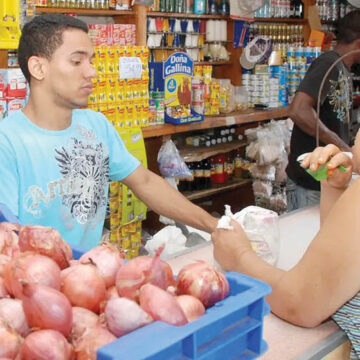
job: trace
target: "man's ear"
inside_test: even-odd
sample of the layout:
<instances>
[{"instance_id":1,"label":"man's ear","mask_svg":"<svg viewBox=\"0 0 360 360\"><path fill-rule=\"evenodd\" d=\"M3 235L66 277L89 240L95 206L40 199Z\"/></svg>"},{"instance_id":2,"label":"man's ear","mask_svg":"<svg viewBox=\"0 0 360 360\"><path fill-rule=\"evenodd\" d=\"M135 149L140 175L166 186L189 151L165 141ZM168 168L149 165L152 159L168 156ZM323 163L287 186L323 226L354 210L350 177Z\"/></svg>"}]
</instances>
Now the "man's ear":
<instances>
[{"instance_id":1,"label":"man's ear","mask_svg":"<svg viewBox=\"0 0 360 360\"><path fill-rule=\"evenodd\" d=\"M44 79L46 72L46 63L45 65L46 60L45 58L37 56L31 56L28 61L28 66L29 72L33 78L40 81Z\"/></svg>"}]
</instances>

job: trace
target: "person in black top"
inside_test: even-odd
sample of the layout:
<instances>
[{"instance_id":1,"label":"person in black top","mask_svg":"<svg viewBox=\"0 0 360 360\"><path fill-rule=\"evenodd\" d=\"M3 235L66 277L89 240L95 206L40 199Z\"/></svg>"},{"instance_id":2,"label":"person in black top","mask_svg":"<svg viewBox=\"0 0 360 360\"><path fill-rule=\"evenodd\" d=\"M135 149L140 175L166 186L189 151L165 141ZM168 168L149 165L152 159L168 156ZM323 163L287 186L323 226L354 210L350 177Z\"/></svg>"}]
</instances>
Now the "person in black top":
<instances>
[{"instance_id":1,"label":"person in black top","mask_svg":"<svg viewBox=\"0 0 360 360\"><path fill-rule=\"evenodd\" d=\"M288 176L287 191L288 211L294 210L301 207L318 204L320 197L320 183L315 180L302 168L297 160L298 156L304 153L312 152L316 145L316 128L318 120L320 145L334 144L344 151L351 151L352 140L355 134L352 133L354 120L352 116L352 82L349 70L353 64L360 63L360 53L348 56L336 65L326 80L320 99L320 119L317 119L316 108L320 85L327 70L338 58L352 50L360 49L360 10L354 10L339 20L337 32L338 43L333 51L327 51L313 62L301 83L290 107L290 117L294 123L291 139L289 161L286 171Z\"/></svg>"}]
</instances>

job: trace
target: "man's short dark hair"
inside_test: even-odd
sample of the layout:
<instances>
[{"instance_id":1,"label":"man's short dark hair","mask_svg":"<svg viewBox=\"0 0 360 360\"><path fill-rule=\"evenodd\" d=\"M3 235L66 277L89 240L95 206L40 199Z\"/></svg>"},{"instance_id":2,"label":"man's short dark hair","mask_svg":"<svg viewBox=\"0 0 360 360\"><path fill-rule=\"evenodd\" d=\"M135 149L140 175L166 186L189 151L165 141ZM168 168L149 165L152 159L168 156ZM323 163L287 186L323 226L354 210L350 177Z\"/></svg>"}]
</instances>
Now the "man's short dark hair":
<instances>
[{"instance_id":1,"label":"man's short dark hair","mask_svg":"<svg viewBox=\"0 0 360 360\"><path fill-rule=\"evenodd\" d=\"M37 16L29 22L24 25L20 39L18 50L18 58L20 67L26 79L30 82L30 75L28 67L28 61L31 56L41 56L50 59L57 48L63 44L63 32L68 29L79 29L87 33L88 32L88 28L85 22L73 17L60 14L47 14L38 16Z\"/></svg>"},{"instance_id":2,"label":"man's short dark hair","mask_svg":"<svg viewBox=\"0 0 360 360\"><path fill-rule=\"evenodd\" d=\"M337 28L337 38L339 42L346 43L348 44L356 40L360 39L360 9L358 9L350 12L338 21Z\"/></svg>"}]
</instances>

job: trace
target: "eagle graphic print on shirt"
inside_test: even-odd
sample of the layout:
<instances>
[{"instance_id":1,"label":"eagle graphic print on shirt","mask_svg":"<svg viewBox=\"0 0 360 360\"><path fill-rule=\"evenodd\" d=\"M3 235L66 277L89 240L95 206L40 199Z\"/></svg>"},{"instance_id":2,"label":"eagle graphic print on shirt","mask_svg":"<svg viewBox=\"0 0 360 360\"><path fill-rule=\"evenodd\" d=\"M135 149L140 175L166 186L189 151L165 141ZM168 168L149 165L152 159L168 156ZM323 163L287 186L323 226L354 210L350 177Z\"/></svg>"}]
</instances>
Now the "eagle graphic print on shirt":
<instances>
[{"instance_id":1,"label":"eagle graphic print on shirt","mask_svg":"<svg viewBox=\"0 0 360 360\"><path fill-rule=\"evenodd\" d=\"M61 174L62 178L47 183L47 193L45 193L37 186L32 186L29 190L25 201L27 210L37 217L41 217L42 213L41 204L49 205L58 195L61 199L62 205L66 208L76 222L80 224L85 224L96 220L98 216L97 212L105 207L107 202L107 186L109 179L109 156L107 146L101 142L97 142L96 134L90 129L78 126L77 133L80 134L80 138L71 137L66 145L54 149L54 155Z\"/></svg>"}]
</instances>

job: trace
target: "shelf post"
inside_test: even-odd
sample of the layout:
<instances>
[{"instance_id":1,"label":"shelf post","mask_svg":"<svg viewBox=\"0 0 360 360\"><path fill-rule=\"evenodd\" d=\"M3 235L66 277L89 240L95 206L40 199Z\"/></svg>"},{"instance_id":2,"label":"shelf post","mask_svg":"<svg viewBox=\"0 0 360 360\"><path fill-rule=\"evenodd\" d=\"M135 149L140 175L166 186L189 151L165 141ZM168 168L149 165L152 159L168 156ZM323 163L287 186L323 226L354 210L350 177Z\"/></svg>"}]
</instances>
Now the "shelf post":
<instances>
[{"instance_id":1,"label":"shelf post","mask_svg":"<svg viewBox=\"0 0 360 360\"><path fill-rule=\"evenodd\" d=\"M8 66L8 50L4 49L0 49L0 68L7 68Z\"/></svg>"},{"instance_id":2,"label":"shelf post","mask_svg":"<svg viewBox=\"0 0 360 360\"><path fill-rule=\"evenodd\" d=\"M137 5L134 5L135 16L136 34L136 45L143 46L147 45L146 44L146 30L147 32L146 26L147 22L146 7L145 5L141 5L135 4Z\"/></svg>"}]
</instances>

